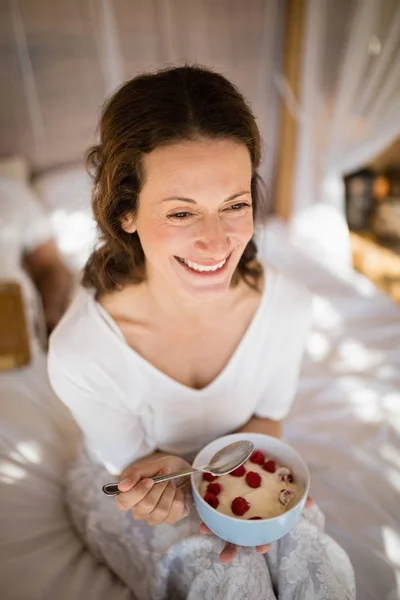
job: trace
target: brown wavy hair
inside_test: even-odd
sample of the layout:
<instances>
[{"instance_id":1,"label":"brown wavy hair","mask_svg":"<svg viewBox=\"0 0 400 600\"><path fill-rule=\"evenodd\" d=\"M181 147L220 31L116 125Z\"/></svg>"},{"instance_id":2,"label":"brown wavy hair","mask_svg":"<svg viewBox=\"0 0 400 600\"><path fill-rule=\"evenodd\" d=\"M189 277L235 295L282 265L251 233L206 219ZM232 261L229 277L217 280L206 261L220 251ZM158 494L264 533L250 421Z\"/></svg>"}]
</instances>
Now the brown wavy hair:
<instances>
[{"instance_id":1,"label":"brown wavy hair","mask_svg":"<svg viewBox=\"0 0 400 600\"><path fill-rule=\"evenodd\" d=\"M202 67L185 65L140 75L125 83L103 106L99 127L100 142L86 153L86 164L93 177L92 207L100 235L100 245L93 251L84 268L82 284L87 287L93 287L100 293L122 289L126 284L139 283L145 280L145 256L137 233L126 233L121 225L124 216L137 212L138 198L144 183L143 156L151 152L159 146L174 143L181 140L218 139L229 139L242 143L248 148L252 166L252 184L253 214L256 219L260 198L260 180L257 171L261 158L261 138L254 116L242 95L233 84L222 75ZM252 287L258 287L263 268L258 261L256 244L252 238L245 249L237 267L233 284L241 277Z\"/></svg>"}]
</instances>

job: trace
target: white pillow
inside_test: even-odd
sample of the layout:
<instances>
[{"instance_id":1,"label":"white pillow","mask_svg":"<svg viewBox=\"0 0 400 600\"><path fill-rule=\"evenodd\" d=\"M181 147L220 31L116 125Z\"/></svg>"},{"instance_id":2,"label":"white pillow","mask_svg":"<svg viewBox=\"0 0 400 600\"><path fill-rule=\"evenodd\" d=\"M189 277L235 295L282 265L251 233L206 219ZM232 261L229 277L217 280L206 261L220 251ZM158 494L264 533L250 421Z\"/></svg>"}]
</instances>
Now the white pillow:
<instances>
[{"instance_id":1,"label":"white pillow","mask_svg":"<svg viewBox=\"0 0 400 600\"><path fill-rule=\"evenodd\" d=\"M85 263L95 243L96 237L96 228L91 209L91 179L83 167L67 168L51 171L35 178L32 185L44 205L50 214L53 232L60 252L71 269L76 272L80 270Z\"/></svg>"}]
</instances>

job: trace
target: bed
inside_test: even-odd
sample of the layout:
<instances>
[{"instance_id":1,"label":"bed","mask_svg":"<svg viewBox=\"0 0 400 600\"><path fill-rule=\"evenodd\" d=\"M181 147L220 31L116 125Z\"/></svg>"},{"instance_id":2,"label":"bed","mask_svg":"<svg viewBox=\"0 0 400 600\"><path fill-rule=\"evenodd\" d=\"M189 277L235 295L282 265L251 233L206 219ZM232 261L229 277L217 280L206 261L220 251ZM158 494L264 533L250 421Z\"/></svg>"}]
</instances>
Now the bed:
<instances>
[{"instance_id":1,"label":"bed","mask_svg":"<svg viewBox=\"0 0 400 600\"><path fill-rule=\"evenodd\" d=\"M400 310L391 300L381 294L365 279L349 271L333 271L329 262L317 261L307 240L295 238L281 221L273 218L259 234L260 255L275 265L305 282L314 295L314 322L302 370L297 398L285 426L284 436L303 456L311 468L312 494L326 515L328 532L338 540L350 555L356 574L358 598L362 600L396 600L400 592ZM0 589L3 600L103 600L127 600L133 597L107 567L96 563L74 532L64 506L63 477L79 443L79 432L50 389L45 372L45 357L35 345L33 363L26 368L0 377L1 424L0 429ZM59 246L70 266L76 270L82 265L94 240L94 230L88 203L89 181L81 169L67 169L37 179L34 187L51 215Z\"/></svg>"}]
</instances>

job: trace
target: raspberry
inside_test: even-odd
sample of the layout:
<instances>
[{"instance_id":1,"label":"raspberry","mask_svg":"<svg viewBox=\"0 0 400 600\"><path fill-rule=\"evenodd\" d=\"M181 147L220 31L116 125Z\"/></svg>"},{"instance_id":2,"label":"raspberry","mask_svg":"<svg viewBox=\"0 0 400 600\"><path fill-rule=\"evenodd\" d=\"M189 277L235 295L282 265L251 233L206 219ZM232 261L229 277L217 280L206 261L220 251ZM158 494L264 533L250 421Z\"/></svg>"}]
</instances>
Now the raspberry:
<instances>
[{"instance_id":1,"label":"raspberry","mask_svg":"<svg viewBox=\"0 0 400 600\"><path fill-rule=\"evenodd\" d=\"M245 467L242 465L233 471L229 473L231 476L238 477L242 477L244 474L245 476L246 471Z\"/></svg>"},{"instance_id":2,"label":"raspberry","mask_svg":"<svg viewBox=\"0 0 400 600\"><path fill-rule=\"evenodd\" d=\"M207 492L204 497L205 502L207 502L211 507L215 509L217 508L219 504L219 500L218 499L213 493Z\"/></svg>"},{"instance_id":3,"label":"raspberry","mask_svg":"<svg viewBox=\"0 0 400 600\"><path fill-rule=\"evenodd\" d=\"M251 471L252 472L248 472L245 479L246 479L246 483L252 488L256 488L260 487L261 483L261 477L258 473Z\"/></svg>"},{"instance_id":4,"label":"raspberry","mask_svg":"<svg viewBox=\"0 0 400 600\"><path fill-rule=\"evenodd\" d=\"M212 473L205 473L207 472L203 473L202 479L205 481L209 481L210 482L214 481L217 477L211 474Z\"/></svg>"},{"instance_id":5,"label":"raspberry","mask_svg":"<svg viewBox=\"0 0 400 600\"><path fill-rule=\"evenodd\" d=\"M241 516L247 512L250 508L250 504L242 497L236 497L233 501L231 505L231 509L233 513L237 516Z\"/></svg>"},{"instance_id":6,"label":"raspberry","mask_svg":"<svg viewBox=\"0 0 400 600\"><path fill-rule=\"evenodd\" d=\"M250 457L250 462L261 465L263 464L265 459L263 453L260 451L254 451Z\"/></svg>"},{"instance_id":7,"label":"raspberry","mask_svg":"<svg viewBox=\"0 0 400 600\"><path fill-rule=\"evenodd\" d=\"M220 484L216 482L212 483L208 483L210 484L207 486L207 492L212 494L216 496L221 492L222 488L221 484Z\"/></svg>"},{"instance_id":8,"label":"raspberry","mask_svg":"<svg viewBox=\"0 0 400 600\"><path fill-rule=\"evenodd\" d=\"M259 516L254 516L248 519L249 520L259 520L263 519Z\"/></svg>"},{"instance_id":9,"label":"raspberry","mask_svg":"<svg viewBox=\"0 0 400 600\"><path fill-rule=\"evenodd\" d=\"M267 460L263 466L263 468L264 470L271 473L275 473L276 469L276 464L274 460Z\"/></svg>"},{"instance_id":10,"label":"raspberry","mask_svg":"<svg viewBox=\"0 0 400 600\"><path fill-rule=\"evenodd\" d=\"M282 482L292 483L293 481L293 476L291 472L288 468L284 467L280 467L276 472Z\"/></svg>"},{"instance_id":11,"label":"raspberry","mask_svg":"<svg viewBox=\"0 0 400 600\"><path fill-rule=\"evenodd\" d=\"M288 489L282 489L280 493L279 498L280 503L284 506L287 506L291 500L294 495L294 492Z\"/></svg>"}]
</instances>

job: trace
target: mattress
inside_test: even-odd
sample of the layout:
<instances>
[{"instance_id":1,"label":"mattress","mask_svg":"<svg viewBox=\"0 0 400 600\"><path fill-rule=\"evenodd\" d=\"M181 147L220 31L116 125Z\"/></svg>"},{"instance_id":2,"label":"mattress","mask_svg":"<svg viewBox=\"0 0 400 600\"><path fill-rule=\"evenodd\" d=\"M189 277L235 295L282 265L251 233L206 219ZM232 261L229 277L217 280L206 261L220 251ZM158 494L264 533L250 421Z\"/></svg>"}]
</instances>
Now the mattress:
<instances>
[{"instance_id":1,"label":"mattress","mask_svg":"<svg viewBox=\"0 0 400 600\"><path fill-rule=\"evenodd\" d=\"M263 236L262 253L274 264L304 282L313 293L313 326L304 361L296 400L285 425L284 438L301 453L308 463L311 473L311 493L326 515L327 531L348 551L356 573L357 597L361 600L393 600L400 597L400 307L381 293L361 275L346 272L342 278L326 264L321 264L309 255L305 244L301 246L290 243L285 228L278 222L273 222Z\"/></svg>"},{"instance_id":2,"label":"mattress","mask_svg":"<svg viewBox=\"0 0 400 600\"><path fill-rule=\"evenodd\" d=\"M261 254L276 266L303 281L314 294L314 323L302 370L297 397L284 429L284 436L302 455L311 467L312 494L326 515L328 532L347 550L355 568L358 596L362 600L394 600L400 594L400 310L364 279L348 272L343 278L307 254L307 245L294 244L282 223L272 221L259 238ZM45 375L45 358L39 348L35 348L33 363L26 369L0 376L0 501L0 589L5 600L100 600L104 599L127 600L133 597L104 565L97 564L73 531L64 506L64 474L75 454L79 435L69 416L51 391ZM82 263L87 244L74 264Z\"/></svg>"}]
</instances>

